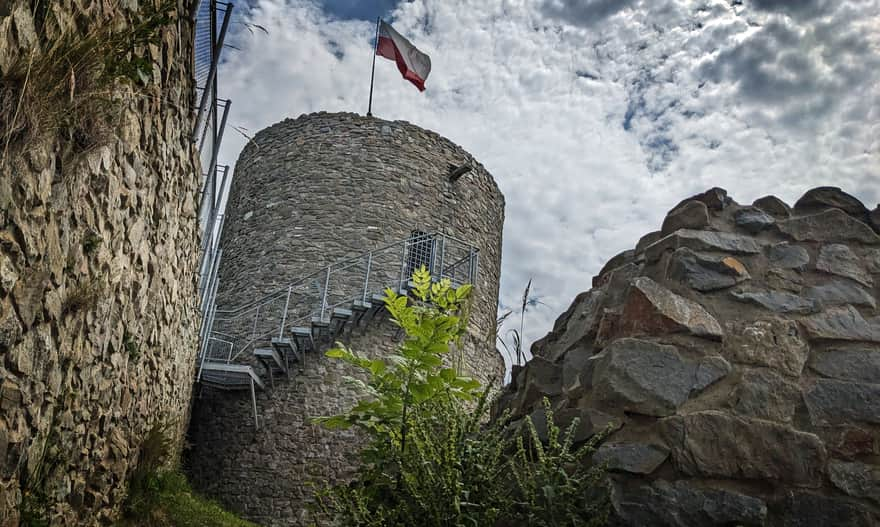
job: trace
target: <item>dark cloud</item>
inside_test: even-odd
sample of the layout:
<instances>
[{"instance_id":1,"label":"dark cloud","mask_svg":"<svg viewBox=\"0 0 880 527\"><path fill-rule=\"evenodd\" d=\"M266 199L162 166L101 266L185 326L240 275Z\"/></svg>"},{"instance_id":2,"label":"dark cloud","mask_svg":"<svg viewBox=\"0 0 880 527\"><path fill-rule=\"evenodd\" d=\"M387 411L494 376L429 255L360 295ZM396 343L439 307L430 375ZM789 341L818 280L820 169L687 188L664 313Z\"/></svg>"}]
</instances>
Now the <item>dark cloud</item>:
<instances>
[{"instance_id":1,"label":"dark cloud","mask_svg":"<svg viewBox=\"0 0 880 527\"><path fill-rule=\"evenodd\" d=\"M761 11L779 13L784 13L796 18L805 19L809 19L826 15L835 10L835 8L841 4L840 0L750 0L749 6Z\"/></svg>"},{"instance_id":2,"label":"dark cloud","mask_svg":"<svg viewBox=\"0 0 880 527\"><path fill-rule=\"evenodd\" d=\"M876 92L878 79L877 69L880 62L876 45L871 43L870 26L856 23L870 15L870 4L843 4L818 1L806 2L785 2L773 0L754 2L767 9L790 10L789 4L798 6L800 19L772 14L759 21L759 30L725 47L709 62L705 62L698 71L701 77L714 83L733 85L742 105L751 105L753 111L773 116L788 126L804 129L815 126L815 121L823 118L842 104L858 104L853 94ZM813 20L820 13L824 17Z\"/></svg>"},{"instance_id":3,"label":"dark cloud","mask_svg":"<svg viewBox=\"0 0 880 527\"><path fill-rule=\"evenodd\" d=\"M582 26L590 26L609 17L626 8L636 3L636 0L545 0L542 7L544 14L552 18L560 19L570 24Z\"/></svg>"}]
</instances>

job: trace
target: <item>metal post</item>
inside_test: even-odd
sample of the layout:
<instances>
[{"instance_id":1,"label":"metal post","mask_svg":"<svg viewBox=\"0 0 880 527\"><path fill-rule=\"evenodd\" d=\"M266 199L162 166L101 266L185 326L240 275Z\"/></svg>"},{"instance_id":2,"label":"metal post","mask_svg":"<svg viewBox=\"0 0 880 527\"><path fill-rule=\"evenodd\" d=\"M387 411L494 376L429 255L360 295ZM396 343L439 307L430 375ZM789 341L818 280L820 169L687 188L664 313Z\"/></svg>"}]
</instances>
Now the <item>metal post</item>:
<instances>
[{"instance_id":1,"label":"metal post","mask_svg":"<svg viewBox=\"0 0 880 527\"><path fill-rule=\"evenodd\" d=\"M210 88L215 85L217 66L222 49L225 36L231 17L231 12L233 8L233 4L229 3L224 12L224 17L219 34L216 39L215 43L212 37L212 43L216 44L212 50L211 65L206 83L204 88L196 118L193 136L194 142L198 137L198 133L210 93L212 98L216 98L216 93ZM213 8L211 13L212 21L212 36L215 31L216 17Z\"/></svg>"},{"instance_id":2,"label":"metal post","mask_svg":"<svg viewBox=\"0 0 880 527\"><path fill-rule=\"evenodd\" d=\"M216 165L220 147L224 133L225 127L231 104L231 100L227 99L225 101L223 115L216 135L212 147L212 156L209 165L209 177L213 177L210 175L213 170L213 176L214 186L216 189Z\"/></svg>"},{"instance_id":3,"label":"metal post","mask_svg":"<svg viewBox=\"0 0 880 527\"><path fill-rule=\"evenodd\" d=\"M324 312L326 308L327 302L329 284L331 269L332 266L328 266L327 271L324 288L323 294L322 305L320 315L320 319L323 323L324 319Z\"/></svg>"},{"instance_id":4,"label":"metal post","mask_svg":"<svg viewBox=\"0 0 880 527\"><path fill-rule=\"evenodd\" d=\"M367 116L372 116L371 109L375 68L375 61L376 55L378 48L378 44L380 21L380 17L377 17L375 39L374 47L374 51L372 59L372 65L370 87L369 99Z\"/></svg>"},{"instance_id":5,"label":"metal post","mask_svg":"<svg viewBox=\"0 0 880 527\"><path fill-rule=\"evenodd\" d=\"M397 294L403 288L404 280L404 276L406 265L407 247L408 249L409 239L404 240L404 246L401 257L401 264L399 276L400 280L399 281Z\"/></svg>"},{"instance_id":6,"label":"metal post","mask_svg":"<svg viewBox=\"0 0 880 527\"><path fill-rule=\"evenodd\" d=\"M283 338L284 325L286 321L286 317L293 285L289 285L288 291L282 318L279 331L279 338Z\"/></svg>"},{"instance_id":7,"label":"metal post","mask_svg":"<svg viewBox=\"0 0 880 527\"><path fill-rule=\"evenodd\" d=\"M257 306L257 309L254 321L252 332L251 340L253 341L255 338L256 334L256 330L259 318L260 310L262 306L262 304L261 304Z\"/></svg>"},{"instance_id":8,"label":"metal post","mask_svg":"<svg viewBox=\"0 0 880 527\"><path fill-rule=\"evenodd\" d=\"M258 421L256 401L255 394L254 382L253 378L250 378L250 389L251 393L253 410L254 414L255 429L259 429Z\"/></svg>"},{"instance_id":9,"label":"metal post","mask_svg":"<svg viewBox=\"0 0 880 527\"><path fill-rule=\"evenodd\" d=\"M441 248L440 252L439 271L439 279L442 280L444 271L443 265L445 254L446 237L442 235L440 237L440 242Z\"/></svg>"},{"instance_id":10,"label":"metal post","mask_svg":"<svg viewBox=\"0 0 880 527\"><path fill-rule=\"evenodd\" d=\"M369 275L371 271L372 252L368 252L368 257L365 275L364 285L363 292L363 302L367 303L368 289L369 279Z\"/></svg>"}]
</instances>

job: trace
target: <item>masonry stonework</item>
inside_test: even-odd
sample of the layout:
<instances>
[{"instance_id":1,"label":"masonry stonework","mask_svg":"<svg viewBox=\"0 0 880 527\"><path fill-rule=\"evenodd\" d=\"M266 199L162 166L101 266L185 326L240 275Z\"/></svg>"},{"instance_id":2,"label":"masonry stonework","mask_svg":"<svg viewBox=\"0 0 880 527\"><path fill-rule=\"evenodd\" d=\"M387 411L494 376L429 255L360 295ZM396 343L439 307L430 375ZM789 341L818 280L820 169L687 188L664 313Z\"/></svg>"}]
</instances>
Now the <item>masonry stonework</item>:
<instances>
[{"instance_id":1,"label":"masonry stonework","mask_svg":"<svg viewBox=\"0 0 880 527\"><path fill-rule=\"evenodd\" d=\"M169 423L179 445L186 424L199 326L196 286L199 240L195 210L199 183L198 161L192 140L192 27L186 16L162 29L159 42L142 51L155 67L147 85L113 87L120 103L119 122L107 141L71 156L71 141L47 133L9 155L0 165L0 526L17 526L24 495L28 509L44 517L52 525L107 525L113 523L126 491L127 478L137 461L143 437L155 423ZM39 3L17 0L0 6L0 79L15 62L42 53L38 30L49 16L68 31L86 32L94 27L125 26L138 8L151 2L56 1ZM36 4L49 6L50 13L32 14Z\"/></svg>"},{"instance_id":2,"label":"masonry stonework","mask_svg":"<svg viewBox=\"0 0 880 527\"><path fill-rule=\"evenodd\" d=\"M669 212L660 230L644 236L635 247L611 259L593 280L593 288L577 296L547 336L532 345L533 358L524 368L514 368L513 380L497 407L511 410L512 423L522 424L527 415L537 422L541 434L547 434L541 399L550 399L558 425L567 427L577 418L576 439L582 442L602 430L610 432L594 459L608 464L612 486L613 526L700 526L704 525L869 527L880 525L880 316L880 215L836 187L819 187L808 192L791 207L772 195L741 206L718 187L686 200Z\"/></svg>"},{"instance_id":3,"label":"masonry stonework","mask_svg":"<svg viewBox=\"0 0 880 527\"><path fill-rule=\"evenodd\" d=\"M490 174L468 153L440 135L401 121L392 122L354 114L321 112L282 121L258 133L240 155L232 185L223 232L218 307L229 308L245 304L333 263L409 237L413 231L442 233L474 245L479 251L479 265L467 338L462 346L463 368L484 382L500 378L504 368L494 345L499 279L504 200ZM316 487L344 480L351 473L360 444L354 432L330 432L310 422L310 417L335 414L353 405L357 394L343 384L343 376L352 374L346 366L324 357L322 348L297 365L289 380L275 380L275 386L257 398L260 427L254 428L250 397L242 393L224 393L205 388L197 395L190 433L194 447L187 461L196 487L252 520L268 526L297 525L306 521L304 507ZM392 349L401 338L397 328L385 319L343 335L349 346L360 351L379 355ZM452 182L449 174L461 165L470 165L471 171ZM397 277L389 275L385 285L395 286Z\"/></svg>"}]
</instances>

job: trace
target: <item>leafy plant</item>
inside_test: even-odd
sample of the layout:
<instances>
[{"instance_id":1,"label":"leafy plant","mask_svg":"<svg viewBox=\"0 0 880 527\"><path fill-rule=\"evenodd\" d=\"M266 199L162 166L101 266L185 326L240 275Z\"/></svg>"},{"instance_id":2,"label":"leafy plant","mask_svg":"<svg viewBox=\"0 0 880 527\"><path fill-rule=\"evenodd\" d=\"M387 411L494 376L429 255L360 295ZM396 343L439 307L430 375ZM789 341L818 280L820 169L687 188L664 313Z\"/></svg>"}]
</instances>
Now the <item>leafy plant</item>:
<instances>
[{"instance_id":1,"label":"leafy plant","mask_svg":"<svg viewBox=\"0 0 880 527\"><path fill-rule=\"evenodd\" d=\"M589 466L589 458L599 437L574 450L573 438L577 420L561 435L548 406L548 442L543 445L530 419L525 421L526 434L510 432L508 414L486 425L490 389L444 365L443 358L465 330L466 317L462 316L471 290L468 285L454 290L447 280L432 284L429 272L422 268L413 275L415 301L386 290L386 305L393 321L407 333L398 353L372 360L340 345L326 354L354 365L363 372L366 380L349 379L362 390L364 396L345 414L315 419L329 427L358 427L368 440L361 454L362 462L352 482L318 491L316 514L338 526L397 526L401 525L446 526L603 526L609 506L601 468Z\"/></svg>"}]
</instances>

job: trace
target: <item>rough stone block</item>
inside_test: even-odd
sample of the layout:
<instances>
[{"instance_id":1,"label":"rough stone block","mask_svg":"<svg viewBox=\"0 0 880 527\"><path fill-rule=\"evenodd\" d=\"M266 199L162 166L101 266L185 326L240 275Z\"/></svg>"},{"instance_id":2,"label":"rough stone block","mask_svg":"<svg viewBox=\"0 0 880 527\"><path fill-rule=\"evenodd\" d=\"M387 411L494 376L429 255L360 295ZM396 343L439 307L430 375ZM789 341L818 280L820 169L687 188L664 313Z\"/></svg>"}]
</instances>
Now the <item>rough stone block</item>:
<instances>
[{"instance_id":1,"label":"rough stone block","mask_svg":"<svg viewBox=\"0 0 880 527\"><path fill-rule=\"evenodd\" d=\"M612 491L613 519L614 525L640 526L689 527L716 525L733 525L747 527L757 527L766 525L767 507L763 501L757 498L734 492L710 488L701 488L685 481L668 482L664 480L657 480L649 485L645 484L631 489L626 489L619 485L614 485Z\"/></svg>"},{"instance_id":2,"label":"rough stone block","mask_svg":"<svg viewBox=\"0 0 880 527\"><path fill-rule=\"evenodd\" d=\"M727 327L723 347L724 354L733 362L769 367L791 377L799 377L808 358L810 348L801 336L796 322L775 318L741 323L729 323Z\"/></svg>"},{"instance_id":3,"label":"rough stone block","mask_svg":"<svg viewBox=\"0 0 880 527\"><path fill-rule=\"evenodd\" d=\"M825 447L817 436L775 423L758 419L735 417L719 411L712 410L665 418L661 422L661 427L677 468L686 475L714 478L759 479L788 483L796 486L817 487L821 485L826 456Z\"/></svg>"},{"instance_id":4,"label":"rough stone block","mask_svg":"<svg viewBox=\"0 0 880 527\"><path fill-rule=\"evenodd\" d=\"M730 366L722 360L718 362L710 360L694 362L683 359L675 347L632 338L622 338L608 345L602 353L593 358L592 397L607 406L645 415L662 416L671 415L692 395L725 376L730 370Z\"/></svg>"},{"instance_id":5,"label":"rough stone block","mask_svg":"<svg viewBox=\"0 0 880 527\"><path fill-rule=\"evenodd\" d=\"M880 236L864 223L855 219L838 209L830 209L819 213L806 216L795 217L791 219L777 223L780 231L798 241L838 242L845 241L856 242L869 245L880 245Z\"/></svg>"},{"instance_id":6,"label":"rough stone block","mask_svg":"<svg viewBox=\"0 0 880 527\"><path fill-rule=\"evenodd\" d=\"M804 318L800 321L808 337L812 340L832 340L880 342L880 326L874 321L870 322L865 320L859 312L853 307L848 305L840 307L831 307L821 313Z\"/></svg>"},{"instance_id":7,"label":"rough stone block","mask_svg":"<svg viewBox=\"0 0 880 527\"><path fill-rule=\"evenodd\" d=\"M861 259L846 245L842 244L831 244L822 246L820 250L816 264L817 269L828 273L849 278L869 287L873 284L872 278L866 271Z\"/></svg>"},{"instance_id":8,"label":"rough stone block","mask_svg":"<svg viewBox=\"0 0 880 527\"><path fill-rule=\"evenodd\" d=\"M675 251L670 258L666 272L667 279L676 280L685 284L698 291L705 292L730 287L751 278L744 265L733 257L716 258L705 256L683 247Z\"/></svg>"},{"instance_id":9,"label":"rough stone block","mask_svg":"<svg viewBox=\"0 0 880 527\"><path fill-rule=\"evenodd\" d=\"M640 277L633 280L621 315L616 325L617 335L624 336L659 335L665 333L684 332L712 339L721 339L723 332L716 319L699 304L674 293L646 277Z\"/></svg>"},{"instance_id":10,"label":"rough stone block","mask_svg":"<svg viewBox=\"0 0 880 527\"><path fill-rule=\"evenodd\" d=\"M671 211L667 215L663 222L661 229L661 234L668 234L681 229L703 229L709 225L709 216L708 209L705 203L698 201L687 201Z\"/></svg>"},{"instance_id":11,"label":"rough stone block","mask_svg":"<svg viewBox=\"0 0 880 527\"><path fill-rule=\"evenodd\" d=\"M817 425L828 424L841 424L851 422L860 422L872 424L880 424L880 384L851 382L826 379L820 379L812 386L804 391L804 400L809 411L812 422Z\"/></svg>"},{"instance_id":12,"label":"rough stone block","mask_svg":"<svg viewBox=\"0 0 880 527\"><path fill-rule=\"evenodd\" d=\"M776 219L788 219L791 215L791 208L784 202L775 196L769 195L757 199L752 204L753 206L758 208L774 217Z\"/></svg>"}]
</instances>

